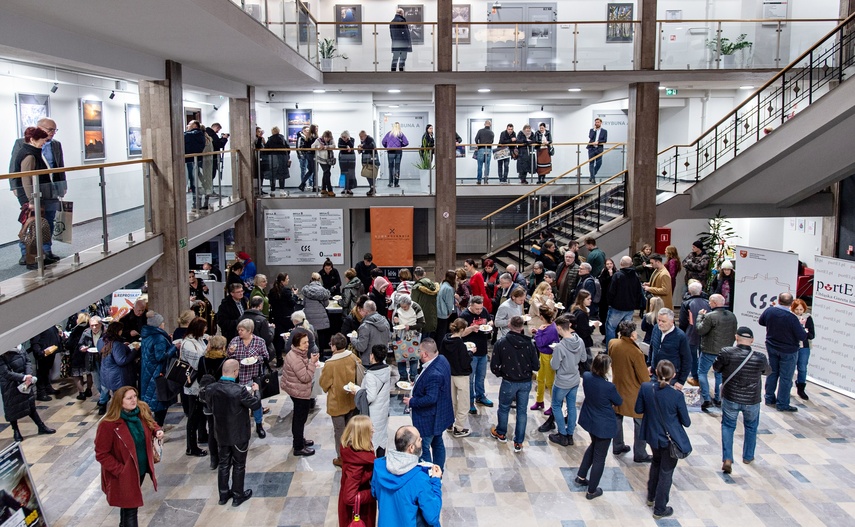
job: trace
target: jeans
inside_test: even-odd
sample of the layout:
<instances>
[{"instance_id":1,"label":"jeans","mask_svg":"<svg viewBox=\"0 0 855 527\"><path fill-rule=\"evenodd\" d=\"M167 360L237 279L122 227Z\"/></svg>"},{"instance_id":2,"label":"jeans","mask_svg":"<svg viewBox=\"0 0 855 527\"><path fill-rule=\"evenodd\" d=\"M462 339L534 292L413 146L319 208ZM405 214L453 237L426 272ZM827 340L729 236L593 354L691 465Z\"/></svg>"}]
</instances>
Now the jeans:
<instances>
[{"instance_id":1,"label":"jeans","mask_svg":"<svg viewBox=\"0 0 855 527\"><path fill-rule=\"evenodd\" d=\"M605 461L612 438L600 438L591 434L591 442L585 452L577 474L581 478L586 478L590 470L590 477L588 478L588 493L594 493L597 489L603 473Z\"/></svg>"},{"instance_id":2,"label":"jeans","mask_svg":"<svg viewBox=\"0 0 855 527\"><path fill-rule=\"evenodd\" d=\"M482 356L473 356L471 361L472 373L470 376L470 406L474 406L475 401L487 398L486 397L484 380L486 375L487 361L487 355Z\"/></svg>"},{"instance_id":3,"label":"jeans","mask_svg":"<svg viewBox=\"0 0 855 527\"><path fill-rule=\"evenodd\" d=\"M311 409L311 399L300 399L291 397L294 407L294 412L292 416L292 428L293 444L294 450L302 450L305 446L304 430L307 419Z\"/></svg>"},{"instance_id":4,"label":"jeans","mask_svg":"<svg viewBox=\"0 0 855 527\"><path fill-rule=\"evenodd\" d=\"M490 163L492 155L491 149L486 147L479 147L476 154L477 164L477 181L480 183L482 179L482 170L485 182L489 178L490 170Z\"/></svg>"},{"instance_id":5,"label":"jeans","mask_svg":"<svg viewBox=\"0 0 855 527\"><path fill-rule=\"evenodd\" d=\"M710 395L708 375L709 371L717 356L712 354L702 352L700 354L698 370L700 390L701 395L704 401L710 401ZM722 374L716 371L714 374L715 381L714 392L714 400L720 400L720 389L722 381Z\"/></svg>"},{"instance_id":6,"label":"jeans","mask_svg":"<svg viewBox=\"0 0 855 527\"><path fill-rule=\"evenodd\" d=\"M797 354L797 383L802 384L806 383L807 367L809 361L811 349L807 347L805 348L800 348Z\"/></svg>"},{"instance_id":7,"label":"jeans","mask_svg":"<svg viewBox=\"0 0 855 527\"><path fill-rule=\"evenodd\" d=\"M633 460L639 460L644 459L647 455L646 449L647 443L642 437L642 419L638 418L631 418L634 427L633 450ZM612 445L613 453L620 451L625 445L623 427L623 415L616 414L617 424L617 434L614 439Z\"/></svg>"},{"instance_id":8,"label":"jeans","mask_svg":"<svg viewBox=\"0 0 855 527\"><path fill-rule=\"evenodd\" d=\"M795 371L798 353L782 353L767 349L770 366L773 371L767 377L765 385L765 397L767 404L776 403L776 407L780 410L790 407L790 392L793 380L793 376ZM775 392L777 386L777 397Z\"/></svg>"},{"instance_id":9,"label":"jeans","mask_svg":"<svg viewBox=\"0 0 855 527\"><path fill-rule=\"evenodd\" d=\"M397 184L400 174L400 169L402 157L402 152L390 150L387 153L387 159L389 170L389 185Z\"/></svg>"},{"instance_id":10,"label":"jeans","mask_svg":"<svg viewBox=\"0 0 855 527\"><path fill-rule=\"evenodd\" d=\"M435 436L426 436L422 437L422 461L431 462L437 465L444 470L444 465L446 458L446 450L445 448L442 434L441 433Z\"/></svg>"},{"instance_id":11,"label":"jeans","mask_svg":"<svg viewBox=\"0 0 855 527\"><path fill-rule=\"evenodd\" d=\"M721 425L722 447L722 460L733 460L733 438L739 412L743 414L744 433L743 450L743 460L753 461L760 415L760 403L752 404L741 404L722 399L722 421Z\"/></svg>"},{"instance_id":12,"label":"jeans","mask_svg":"<svg viewBox=\"0 0 855 527\"><path fill-rule=\"evenodd\" d=\"M654 501L653 513L658 515L664 513L669 500L670 489L672 485L673 473L678 461L670 456L670 450L668 446L653 448L652 459L647 487L647 501Z\"/></svg>"},{"instance_id":13,"label":"jeans","mask_svg":"<svg viewBox=\"0 0 855 527\"><path fill-rule=\"evenodd\" d=\"M396 50L392 49L392 56L391 71L395 71L396 69L400 69L400 71L404 71L408 51L402 50Z\"/></svg>"},{"instance_id":14,"label":"jeans","mask_svg":"<svg viewBox=\"0 0 855 527\"><path fill-rule=\"evenodd\" d=\"M254 420L256 424L260 424L262 423L263 415L263 408L259 408L258 410L254 410L252 413Z\"/></svg>"},{"instance_id":15,"label":"jeans","mask_svg":"<svg viewBox=\"0 0 855 527\"><path fill-rule=\"evenodd\" d=\"M315 181L315 159L314 155L306 155L300 160L301 176L301 186L305 187L307 183L311 186L316 186Z\"/></svg>"},{"instance_id":16,"label":"jeans","mask_svg":"<svg viewBox=\"0 0 855 527\"><path fill-rule=\"evenodd\" d=\"M99 363L92 373L93 377L93 383L98 389L99 393L99 397L98 406L106 406L110 399L109 389L108 391L101 382L100 367Z\"/></svg>"},{"instance_id":17,"label":"jeans","mask_svg":"<svg viewBox=\"0 0 855 527\"><path fill-rule=\"evenodd\" d=\"M397 363L399 375L401 380L408 380L413 383L418 373L418 369L419 361L417 357L413 357L407 361L401 361ZM408 377L407 368L409 363L409 375Z\"/></svg>"},{"instance_id":18,"label":"jeans","mask_svg":"<svg viewBox=\"0 0 855 527\"><path fill-rule=\"evenodd\" d=\"M498 424L496 427L496 432L501 435L505 435L507 432L511 402L516 402L516 419L514 435L514 443L521 443L524 441L527 421L527 407L529 395L531 391L532 385L532 381L514 382L503 380L501 384L499 395Z\"/></svg>"},{"instance_id":19,"label":"jeans","mask_svg":"<svg viewBox=\"0 0 855 527\"><path fill-rule=\"evenodd\" d=\"M554 416L558 433L572 436L575 429L577 415L576 402L576 398L579 385L569 389L564 389L553 385L552 392L552 415ZM568 414L565 421L562 405L565 401L568 410Z\"/></svg>"},{"instance_id":20,"label":"jeans","mask_svg":"<svg viewBox=\"0 0 855 527\"><path fill-rule=\"evenodd\" d=\"M510 158L504 158L506 159L501 159L497 161L498 165L498 176L500 182L507 182L508 180Z\"/></svg>"},{"instance_id":21,"label":"jeans","mask_svg":"<svg viewBox=\"0 0 855 527\"><path fill-rule=\"evenodd\" d=\"M598 158L589 162L590 174L590 179L591 181L595 180L597 174L601 167L602 163L602 156ZM589 159L598 155L603 152L602 148L588 148L588 155Z\"/></svg>"},{"instance_id":22,"label":"jeans","mask_svg":"<svg viewBox=\"0 0 855 527\"><path fill-rule=\"evenodd\" d=\"M189 161L185 163L186 165L186 169L188 182L191 193L195 196L196 192L195 178L196 170L196 165L194 161ZM200 164L201 166L201 159Z\"/></svg>"},{"instance_id":23,"label":"jeans","mask_svg":"<svg viewBox=\"0 0 855 527\"><path fill-rule=\"evenodd\" d=\"M699 356L700 350L699 345L691 345L690 343L689 347L692 358L692 364L690 374L689 376L697 380L698 379L699 363Z\"/></svg>"},{"instance_id":24,"label":"jeans","mask_svg":"<svg viewBox=\"0 0 855 527\"><path fill-rule=\"evenodd\" d=\"M321 164L322 174L322 190L325 190L329 192L333 192L333 188L331 184L331 166L328 164Z\"/></svg>"},{"instance_id":25,"label":"jeans","mask_svg":"<svg viewBox=\"0 0 855 527\"><path fill-rule=\"evenodd\" d=\"M247 454L248 452L249 442L239 445L219 446L218 455L219 462L218 467L218 487L220 498L226 498L230 493L234 495L242 495L244 492L244 486ZM228 484L231 475L231 486Z\"/></svg>"},{"instance_id":26,"label":"jeans","mask_svg":"<svg viewBox=\"0 0 855 527\"><path fill-rule=\"evenodd\" d=\"M623 311L610 307L608 313L606 325L606 347L610 341L615 338L617 328L620 322L626 320L631 321L634 313L634 310Z\"/></svg>"}]
</instances>

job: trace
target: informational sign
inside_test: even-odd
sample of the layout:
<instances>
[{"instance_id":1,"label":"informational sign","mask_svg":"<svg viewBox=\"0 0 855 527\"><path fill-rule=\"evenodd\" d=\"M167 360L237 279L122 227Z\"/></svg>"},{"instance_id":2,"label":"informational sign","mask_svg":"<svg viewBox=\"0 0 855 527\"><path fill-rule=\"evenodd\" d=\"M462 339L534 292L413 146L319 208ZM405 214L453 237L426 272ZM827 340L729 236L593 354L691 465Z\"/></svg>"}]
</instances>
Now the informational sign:
<instances>
[{"instance_id":1,"label":"informational sign","mask_svg":"<svg viewBox=\"0 0 855 527\"><path fill-rule=\"evenodd\" d=\"M113 291L110 312L110 316L117 320L133 310L134 303L142 294L141 289L122 289L122 290Z\"/></svg>"},{"instance_id":2,"label":"informational sign","mask_svg":"<svg viewBox=\"0 0 855 527\"><path fill-rule=\"evenodd\" d=\"M0 453L0 527L38 527L47 526L43 511L43 507L38 496L35 484L24 456L20 443L15 442Z\"/></svg>"},{"instance_id":3,"label":"informational sign","mask_svg":"<svg viewBox=\"0 0 855 527\"><path fill-rule=\"evenodd\" d=\"M808 371L810 380L833 389L850 397L855 397L852 388L855 384L855 360L851 344L855 335L855 262L834 258L814 256L814 289L811 315L814 323L816 336L812 342L810 364Z\"/></svg>"},{"instance_id":4,"label":"informational sign","mask_svg":"<svg viewBox=\"0 0 855 527\"><path fill-rule=\"evenodd\" d=\"M212 253L196 253L195 257L196 265L201 265L205 263L213 264L213 260Z\"/></svg>"},{"instance_id":5,"label":"informational sign","mask_svg":"<svg viewBox=\"0 0 855 527\"><path fill-rule=\"evenodd\" d=\"M324 210L308 209L304 210L265 210L264 225L265 231L266 261L267 265L321 265L328 258L335 264L344 264L343 249L343 213L342 209Z\"/></svg>"},{"instance_id":6,"label":"informational sign","mask_svg":"<svg viewBox=\"0 0 855 527\"><path fill-rule=\"evenodd\" d=\"M740 326L746 326L752 329L754 336L753 348L766 352L765 339L765 327L759 325L758 320L763 311L772 306L772 302L780 293L787 292L795 294L798 269L798 254L736 245L735 256L734 313Z\"/></svg>"},{"instance_id":7,"label":"informational sign","mask_svg":"<svg viewBox=\"0 0 855 527\"><path fill-rule=\"evenodd\" d=\"M373 255L375 264L381 267L388 266L408 267L413 266L413 221L414 209L410 207L372 207L370 211L371 233L371 251Z\"/></svg>"}]
</instances>

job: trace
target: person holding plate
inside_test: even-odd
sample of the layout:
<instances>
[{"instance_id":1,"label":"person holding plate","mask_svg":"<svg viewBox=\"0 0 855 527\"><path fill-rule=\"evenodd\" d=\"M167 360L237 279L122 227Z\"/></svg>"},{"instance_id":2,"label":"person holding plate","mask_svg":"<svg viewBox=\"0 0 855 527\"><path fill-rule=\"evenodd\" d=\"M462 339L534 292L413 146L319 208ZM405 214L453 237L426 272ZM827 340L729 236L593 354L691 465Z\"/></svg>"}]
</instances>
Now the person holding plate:
<instances>
[{"instance_id":1,"label":"person holding plate","mask_svg":"<svg viewBox=\"0 0 855 527\"><path fill-rule=\"evenodd\" d=\"M229 343L228 357L240 361L238 384L246 386L252 385L253 379L262 374L262 360L268 360L269 356L266 344L264 340L253 334L254 328L254 322L249 319L244 319L237 323L238 336ZM263 426L263 411L260 407L252 412L256 425L256 431L259 438L263 439L267 436Z\"/></svg>"},{"instance_id":2,"label":"person holding plate","mask_svg":"<svg viewBox=\"0 0 855 527\"><path fill-rule=\"evenodd\" d=\"M488 407L493 407L493 402L486 397L484 382L486 376L488 345L492 332L492 316L484 307L485 299L479 295L470 297L469 306L460 316L471 329L464 335L464 340L475 344L476 348L472 358L472 373L470 377L470 414L477 414L475 403Z\"/></svg>"},{"instance_id":3,"label":"person holding plate","mask_svg":"<svg viewBox=\"0 0 855 527\"><path fill-rule=\"evenodd\" d=\"M280 383L282 390L290 396L294 407L292 418L292 431L294 452L294 456L314 456L315 450L311 448L315 442L304 438L304 433L305 424L311 409L311 396L314 374L318 364L319 352L310 352L308 335L304 333L292 334L292 347L286 355Z\"/></svg>"},{"instance_id":4,"label":"person holding plate","mask_svg":"<svg viewBox=\"0 0 855 527\"><path fill-rule=\"evenodd\" d=\"M396 333L395 338L394 352L401 380L407 380L414 381L418 373L418 347L422 336L421 332L425 324L425 319L422 309L419 304L413 301L409 295L403 294L398 297L398 305L393 314L393 329ZM409 364L409 378L406 372Z\"/></svg>"},{"instance_id":5,"label":"person holding plate","mask_svg":"<svg viewBox=\"0 0 855 527\"><path fill-rule=\"evenodd\" d=\"M466 342L462 339L467 334L477 330L474 326L468 327L465 321L458 318L453 321L450 326L451 333L447 334L441 344L440 353L449 361L451 372L451 395L454 411L455 420L453 426L452 435L456 438L467 437L470 433L470 429L466 427L466 417L467 405L470 393L470 377L472 373L472 356L476 348L475 344L471 342Z\"/></svg>"},{"instance_id":6,"label":"person holding plate","mask_svg":"<svg viewBox=\"0 0 855 527\"><path fill-rule=\"evenodd\" d=\"M334 435L336 456L332 462L337 468L342 466L340 442L345 428L351 419L356 413L356 406L353 395L345 390L345 386L355 381L358 368L361 363L360 358L347 348L347 339L340 333L336 333L330 340L332 355L324 364L319 381L319 386L327 395L327 413L332 419Z\"/></svg>"}]
</instances>

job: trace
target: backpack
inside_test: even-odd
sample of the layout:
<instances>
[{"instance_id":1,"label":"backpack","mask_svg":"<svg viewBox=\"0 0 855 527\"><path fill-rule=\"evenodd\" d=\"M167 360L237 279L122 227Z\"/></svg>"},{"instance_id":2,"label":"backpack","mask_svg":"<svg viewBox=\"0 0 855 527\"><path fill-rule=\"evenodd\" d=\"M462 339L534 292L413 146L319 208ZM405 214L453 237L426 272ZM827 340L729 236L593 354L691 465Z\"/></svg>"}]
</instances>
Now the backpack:
<instances>
[{"instance_id":1,"label":"backpack","mask_svg":"<svg viewBox=\"0 0 855 527\"><path fill-rule=\"evenodd\" d=\"M589 275L589 279L594 281L595 288L595 292L592 296L592 303L597 304L601 301L602 293L601 285L599 280L591 275Z\"/></svg>"}]
</instances>

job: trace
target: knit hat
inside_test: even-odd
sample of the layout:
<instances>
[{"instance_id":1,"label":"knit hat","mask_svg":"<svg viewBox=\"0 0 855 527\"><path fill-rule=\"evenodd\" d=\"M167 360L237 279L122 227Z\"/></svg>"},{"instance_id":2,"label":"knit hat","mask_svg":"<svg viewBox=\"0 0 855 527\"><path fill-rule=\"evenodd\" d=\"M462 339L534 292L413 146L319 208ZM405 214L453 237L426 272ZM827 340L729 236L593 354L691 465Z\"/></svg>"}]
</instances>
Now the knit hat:
<instances>
[{"instance_id":1,"label":"knit hat","mask_svg":"<svg viewBox=\"0 0 855 527\"><path fill-rule=\"evenodd\" d=\"M237 252L237 257L242 260L246 261L251 259L248 253L242 251L238 253Z\"/></svg>"},{"instance_id":2,"label":"knit hat","mask_svg":"<svg viewBox=\"0 0 855 527\"><path fill-rule=\"evenodd\" d=\"M696 240L692 245L703 251L704 249L704 245L703 241L699 240Z\"/></svg>"},{"instance_id":3,"label":"knit hat","mask_svg":"<svg viewBox=\"0 0 855 527\"><path fill-rule=\"evenodd\" d=\"M737 336L745 338L754 338L752 330L748 327L744 326L742 326L737 329Z\"/></svg>"},{"instance_id":4,"label":"knit hat","mask_svg":"<svg viewBox=\"0 0 855 527\"><path fill-rule=\"evenodd\" d=\"M725 260L721 265L721 269L734 269L733 263L729 260Z\"/></svg>"},{"instance_id":5,"label":"knit hat","mask_svg":"<svg viewBox=\"0 0 855 527\"><path fill-rule=\"evenodd\" d=\"M150 310L147 314L147 325L155 327L159 327L163 324L164 320L163 316Z\"/></svg>"}]
</instances>

